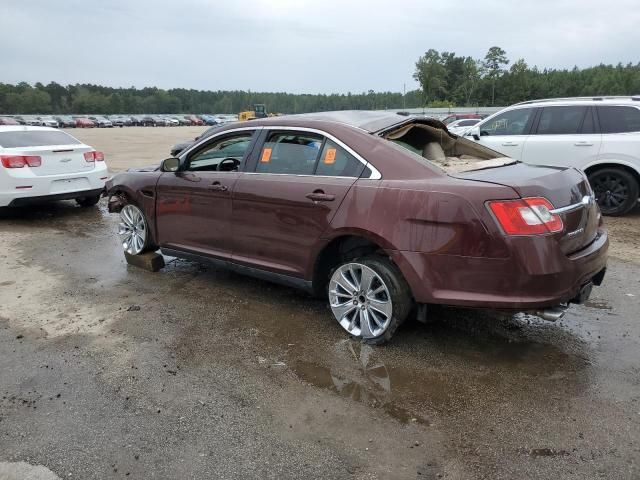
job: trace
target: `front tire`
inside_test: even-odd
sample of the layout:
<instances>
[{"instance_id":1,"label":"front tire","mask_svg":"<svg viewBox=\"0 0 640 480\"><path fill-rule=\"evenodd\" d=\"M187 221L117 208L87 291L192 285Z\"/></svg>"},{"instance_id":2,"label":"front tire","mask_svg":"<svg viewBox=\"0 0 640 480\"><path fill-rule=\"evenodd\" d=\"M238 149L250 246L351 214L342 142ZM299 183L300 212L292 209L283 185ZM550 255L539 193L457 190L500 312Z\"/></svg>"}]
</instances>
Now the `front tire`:
<instances>
[{"instance_id":1,"label":"front tire","mask_svg":"<svg viewBox=\"0 0 640 480\"><path fill-rule=\"evenodd\" d=\"M382 344L388 341L408 316L413 303L409 287L398 268L388 258L377 256L370 256L341 263L333 272L329 282L328 296L331 309L336 320L349 334L370 344Z\"/></svg>"},{"instance_id":2,"label":"front tire","mask_svg":"<svg viewBox=\"0 0 640 480\"><path fill-rule=\"evenodd\" d=\"M76 202L82 207L91 207L96 205L99 201L101 197L101 195L97 195L93 196L83 197L76 198Z\"/></svg>"},{"instance_id":3,"label":"front tire","mask_svg":"<svg viewBox=\"0 0 640 480\"><path fill-rule=\"evenodd\" d=\"M139 255L151 249L151 245L148 224L142 210L133 204L126 204L120 212L120 220L118 232L124 252L130 255Z\"/></svg>"},{"instance_id":4,"label":"front tire","mask_svg":"<svg viewBox=\"0 0 640 480\"><path fill-rule=\"evenodd\" d=\"M616 216L620 216L625 214L631 210L637 203L639 194L639 187L638 182L634 176L629 172L620 168L603 168L591 173L588 177L595 194L597 201L603 215Z\"/></svg>"}]
</instances>

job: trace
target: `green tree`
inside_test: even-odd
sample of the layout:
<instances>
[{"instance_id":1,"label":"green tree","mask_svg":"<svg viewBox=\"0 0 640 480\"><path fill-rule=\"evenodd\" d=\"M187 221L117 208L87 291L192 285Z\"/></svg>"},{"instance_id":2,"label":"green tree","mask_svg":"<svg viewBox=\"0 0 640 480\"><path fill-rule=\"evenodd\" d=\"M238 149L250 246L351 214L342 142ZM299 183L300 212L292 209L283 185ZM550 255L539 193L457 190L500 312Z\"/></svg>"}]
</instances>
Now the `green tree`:
<instances>
[{"instance_id":1,"label":"green tree","mask_svg":"<svg viewBox=\"0 0 640 480\"><path fill-rule=\"evenodd\" d=\"M447 72L443 64L441 55L435 49L429 49L423 56L419 58L415 65L415 70L413 77L421 86L423 93L423 104L427 104L431 101L438 100L442 94L446 91L446 78Z\"/></svg>"},{"instance_id":2,"label":"green tree","mask_svg":"<svg viewBox=\"0 0 640 480\"><path fill-rule=\"evenodd\" d=\"M491 105L495 105L495 88L497 79L504 73L504 66L508 65L509 61L506 56L506 51L499 47L495 46L490 48L485 56L483 65L486 71L486 76L491 80L492 88Z\"/></svg>"}]
</instances>

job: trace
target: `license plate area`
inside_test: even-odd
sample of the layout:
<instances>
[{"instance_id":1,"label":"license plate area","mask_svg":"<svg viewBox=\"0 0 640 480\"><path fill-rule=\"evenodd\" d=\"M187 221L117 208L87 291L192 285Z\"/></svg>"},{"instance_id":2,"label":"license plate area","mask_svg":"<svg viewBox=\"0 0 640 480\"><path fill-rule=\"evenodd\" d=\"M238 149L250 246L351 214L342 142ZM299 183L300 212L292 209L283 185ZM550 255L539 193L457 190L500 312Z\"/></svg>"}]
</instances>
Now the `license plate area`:
<instances>
[{"instance_id":1,"label":"license plate area","mask_svg":"<svg viewBox=\"0 0 640 480\"><path fill-rule=\"evenodd\" d=\"M89 189L90 185L88 179L83 177L75 178L54 180L51 185L51 193L60 193L76 191Z\"/></svg>"}]
</instances>

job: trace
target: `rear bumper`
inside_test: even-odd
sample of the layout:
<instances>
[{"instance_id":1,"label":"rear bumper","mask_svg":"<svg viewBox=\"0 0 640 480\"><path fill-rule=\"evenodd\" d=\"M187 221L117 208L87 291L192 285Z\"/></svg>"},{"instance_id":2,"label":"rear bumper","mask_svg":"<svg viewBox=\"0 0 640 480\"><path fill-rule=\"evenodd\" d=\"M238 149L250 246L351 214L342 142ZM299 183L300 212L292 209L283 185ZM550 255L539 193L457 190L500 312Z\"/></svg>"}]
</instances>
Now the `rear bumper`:
<instances>
[{"instance_id":1,"label":"rear bumper","mask_svg":"<svg viewBox=\"0 0 640 480\"><path fill-rule=\"evenodd\" d=\"M92 189L94 190L89 190L74 192L70 192L58 194L29 197L22 197L14 199L8 204L8 207L18 207L43 203L54 201L74 199L84 197L89 197L101 195L104 189Z\"/></svg>"},{"instance_id":2,"label":"rear bumper","mask_svg":"<svg viewBox=\"0 0 640 480\"><path fill-rule=\"evenodd\" d=\"M601 228L595 240L583 250L568 256L561 252L557 246L543 238L518 239L512 246L513 254L508 258L485 258L430 254L417 252L395 251L388 252L403 273L412 290L415 300L420 303L432 303L482 308L503 309L522 311L555 306L559 304L578 300L582 287L591 282L599 284L602 280L606 266L609 240L606 229Z\"/></svg>"},{"instance_id":3,"label":"rear bumper","mask_svg":"<svg viewBox=\"0 0 640 480\"><path fill-rule=\"evenodd\" d=\"M4 175L0 172L0 207L24 205L62 199L71 199L86 196L99 195L104 188L106 180L109 174L105 165L99 167L86 172L78 172L70 174L39 176L34 175L25 169L16 169L25 171L20 173L20 177Z\"/></svg>"}]
</instances>

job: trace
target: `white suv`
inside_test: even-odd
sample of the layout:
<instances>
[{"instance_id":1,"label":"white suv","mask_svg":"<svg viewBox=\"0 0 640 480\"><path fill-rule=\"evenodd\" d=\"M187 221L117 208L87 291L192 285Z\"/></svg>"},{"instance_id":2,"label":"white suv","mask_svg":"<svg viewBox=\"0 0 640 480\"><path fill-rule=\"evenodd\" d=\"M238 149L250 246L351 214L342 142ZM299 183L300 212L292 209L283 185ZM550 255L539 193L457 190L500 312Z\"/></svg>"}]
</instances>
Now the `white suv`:
<instances>
[{"instance_id":1,"label":"white suv","mask_svg":"<svg viewBox=\"0 0 640 480\"><path fill-rule=\"evenodd\" d=\"M504 154L527 163L545 165L573 166L586 172L588 176L603 214L621 215L631 210L638 201L640 186L640 97L590 97L542 100L519 103L494 114L464 133L476 141Z\"/></svg>"},{"instance_id":2,"label":"white suv","mask_svg":"<svg viewBox=\"0 0 640 480\"><path fill-rule=\"evenodd\" d=\"M104 155L61 130L47 127L19 126L0 126L0 207L19 206L51 200L74 199L82 206L92 206L98 202L108 176L108 171L104 161Z\"/></svg>"}]
</instances>

